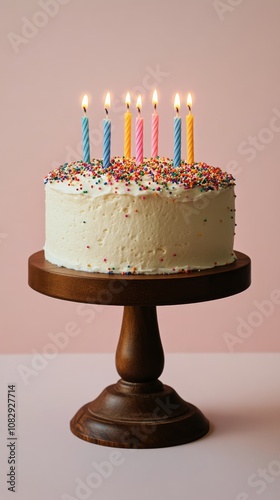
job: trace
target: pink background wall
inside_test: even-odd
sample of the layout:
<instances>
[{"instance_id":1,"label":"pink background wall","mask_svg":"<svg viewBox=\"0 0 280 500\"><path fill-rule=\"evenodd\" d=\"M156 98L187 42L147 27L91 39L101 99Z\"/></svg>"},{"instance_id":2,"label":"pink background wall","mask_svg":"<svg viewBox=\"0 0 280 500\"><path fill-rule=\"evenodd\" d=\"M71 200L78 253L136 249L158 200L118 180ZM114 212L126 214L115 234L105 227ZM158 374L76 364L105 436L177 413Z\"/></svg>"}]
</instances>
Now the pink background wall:
<instances>
[{"instance_id":1,"label":"pink background wall","mask_svg":"<svg viewBox=\"0 0 280 500\"><path fill-rule=\"evenodd\" d=\"M210 0L144 0L137 2L126 0L25 0L21 2L5 2L1 9L1 131L2 153L0 244L1 268L1 352L69 352L114 351L118 338L122 308L83 305L55 300L41 295L27 287L27 259L30 254L42 248L44 243L44 200L43 177L55 164L81 157L80 98L86 91L91 99L89 115L92 132L92 153L99 157L102 151L100 123L104 115L103 106L105 92L111 91L113 102L111 116L114 129L113 133L112 154L123 154L123 97L128 89L134 97L138 92L142 92L146 154L150 151L149 129L152 91L155 86L159 92L160 134L160 155L173 156L173 100L176 90L185 98L190 90L194 99L196 159L223 167L234 174L237 180L237 231L235 248L251 256L253 263L253 284L249 290L240 295L211 303L159 308L158 313L163 343L166 351L278 351L280 347L279 322L280 317L279 210L280 95L279 90L280 0L225 0L218 2ZM69 321L74 323L75 337L68 337L69 325ZM184 103L182 117L187 113Z\"/></svg>"}]
</instances>

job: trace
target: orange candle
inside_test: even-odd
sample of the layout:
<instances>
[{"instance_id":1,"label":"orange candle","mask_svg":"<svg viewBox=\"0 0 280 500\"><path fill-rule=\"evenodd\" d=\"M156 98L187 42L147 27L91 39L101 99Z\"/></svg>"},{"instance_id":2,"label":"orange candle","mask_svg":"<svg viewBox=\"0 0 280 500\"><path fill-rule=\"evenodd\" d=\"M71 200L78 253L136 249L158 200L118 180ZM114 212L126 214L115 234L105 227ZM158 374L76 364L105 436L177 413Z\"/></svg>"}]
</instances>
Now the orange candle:
<instances>
[{"instance_id":1,"label":"orange candle","mask_svg":"<svg viewBox=\"0 0 280 500\"><path fill-rule=\"evenodd\" d=\"M189 111L189 112L186 117L186 132L187 138L186 136L187 148L187 163L190 164L194 163L194 119L193 115L191 111L192 103L192 98L190 93L189 92L187 99L187 104Z\"/></svg>"},{"instance_id":2,"label":"orange candle","mask_svg":"<svg viewBox=\"0 0 280 500\"><path fill-rule=\"evenodd\" d=\"M126 96L126 101L127 111L125 112L124 119L124 157L126 158L130 158L131 156L131 127L132 115L130 111L130 105L131 101L129 91Z\"/></svg>"}]
</instances>

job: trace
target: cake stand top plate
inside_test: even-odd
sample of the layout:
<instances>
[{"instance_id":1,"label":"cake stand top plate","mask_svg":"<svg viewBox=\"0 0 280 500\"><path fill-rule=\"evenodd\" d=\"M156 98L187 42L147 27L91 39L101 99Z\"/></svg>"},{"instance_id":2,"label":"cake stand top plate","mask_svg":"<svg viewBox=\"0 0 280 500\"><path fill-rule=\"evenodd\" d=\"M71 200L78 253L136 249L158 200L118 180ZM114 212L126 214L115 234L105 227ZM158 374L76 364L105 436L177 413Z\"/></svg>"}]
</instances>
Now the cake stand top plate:
<instances>
[{"instance_id":1,"label":"cake stand top plate","mask_svg":"<svg viewBox=\"0 0 280 500\"><path fill-rule=\"evenodd\" d=\"M223 298L242 292L250 286L251 280L251 262L248 256L240 252L236 251L237 260L232 264L217 267L207 270L168 275L128 275L95 273L76 271L54 265L45 260L44 251L42 250L30 256L29 263L28 282L31 288L50 297L77 302L111 305L170 305L201 302Z\"/></svg>"}]
</instances>

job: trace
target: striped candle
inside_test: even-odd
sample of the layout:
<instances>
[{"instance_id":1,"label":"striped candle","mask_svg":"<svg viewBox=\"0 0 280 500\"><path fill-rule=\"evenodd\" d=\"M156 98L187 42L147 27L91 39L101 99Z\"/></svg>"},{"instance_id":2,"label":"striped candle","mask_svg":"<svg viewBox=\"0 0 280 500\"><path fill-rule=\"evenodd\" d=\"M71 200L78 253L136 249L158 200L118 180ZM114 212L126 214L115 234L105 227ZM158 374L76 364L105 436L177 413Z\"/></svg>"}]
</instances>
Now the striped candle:
<instances>
[{"instance_id":1,"label":"striped candle","mask_svg":"<svg viewBox=\"0 0 280 500\"><path fill-rule=\"evenodd\" d=\"M89 123L88 118L86 115L88 104L88 96L84 95L82 102L82 107L84 111L84 115L82 118L82 137L83 157L83 161L86 163L90 163L90 152L89 131Z\"/></svg>"},{"instance_id":2,"label":"striped candle","mask_svg":"<svg viewBox=\"0 0 280 500\"><path fill-rule=\"evenodd\" d=\"M111 121L108 117L108 109L110 106L110 95L108 91L105 101L105 107L106 117L103 121L103 168L108 168L110 164L111 148Z\"/></svg>"},{"instance_id":3,"label":"striped candle","mask_svg":"<svg viewBox=\"0 0 280 500\"><path fill-rule=\"evenodd\" d=\"M142 104L141 97L139 94L137 101L138 116L136 119L136 164L138 165L142 163L143 163L143 139L144 121L142 117L141 116L141 110Z\"/></svg>"},{"instance_id":4,"label":"striped candle","mask_svg":"<svg viewBox=\"0 0 280 500\"><path fill-rule=\"evenodd\" d=\"M187 138L186 136L187 142L187 163L190 164L194 163L194 135L193 128L194 120L193 115L191 111L192 103L192 98L190 93L189 92L187 99L187 104L189 111L188 115L186 117L186 132Z\"/></svg>"},{"instance_id":5,"label":"striped candle","mask_svg":"<svg viewBox=\"0 0 280 500\"><path fill-rule=\"evenodd\" d=\"M126 158L130 158L131 156L131 127L132 115L129 109L131 100L130 101L130 96L129 91L126 96L126 102L127 110L124 116L124 157Z\"/></svg>"},{"instance_id":6,"label":"striped candle","mask_svg":"<svg viewBox=\"0 0 280 500\"><path fill-rule=\"evenodd\" d=\"M173 163L174 167L176 167L180 166L181 162L181 118L179 117L180 101L179 95L177 92L175 99L174 106L176 111L176 115L174 118L174 154Z\"/></svg>"},{"instance_id":7,"label":"striped candle","mask_svg":"<svg viewBox=\"0 0 280 500\"><path fill-rule=\"evenodd\" d=\"M154 158L159 155L158 154L158 144L159 124L159 117L157 112L157 108L158 100L157 91L155 90L153 94L153 99L154 111L152 115L152 131L151 150L151 154L152 158Z\"/></svg>"}]
</instances>

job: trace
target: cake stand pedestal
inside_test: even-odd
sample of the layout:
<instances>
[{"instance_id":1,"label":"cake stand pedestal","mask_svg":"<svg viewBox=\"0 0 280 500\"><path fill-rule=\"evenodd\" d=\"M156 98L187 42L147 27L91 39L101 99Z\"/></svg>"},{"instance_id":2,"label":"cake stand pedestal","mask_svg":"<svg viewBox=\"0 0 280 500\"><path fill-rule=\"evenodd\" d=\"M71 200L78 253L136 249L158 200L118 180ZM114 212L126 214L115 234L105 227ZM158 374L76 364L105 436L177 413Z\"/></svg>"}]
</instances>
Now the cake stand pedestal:
<instances>
[{"instance_id":1,"label":"cake stand pedestal","mask_svg":"<svg viewBox=\"0 0 280 500\"><path fill-rule=\"evenodd\" d=\"M46 261L44 257L44 251L40 251L29 257L29 285L35 290L51 297L78 302L125 306L124 310L120 336L116 354L116 367L121 379L115 384L109 386L93 401L83 406L72 419L70 424L72 432L81 439L106 446L130 448L152 448L172 446L190 442L199 439L209 431L209 422L200 410L193 405L181 399L174 389L161 383L158 379L164 368L164 355L157 322L156 306L193 303L218 299L241 292L250 286L250 258L240 252L236 252L237 260L232 264L204 271L170 275L122 275L79 272L56 266Z\"/></svg>"}]
</instances>

